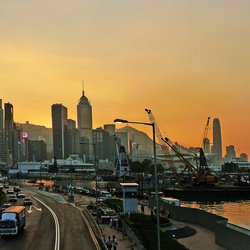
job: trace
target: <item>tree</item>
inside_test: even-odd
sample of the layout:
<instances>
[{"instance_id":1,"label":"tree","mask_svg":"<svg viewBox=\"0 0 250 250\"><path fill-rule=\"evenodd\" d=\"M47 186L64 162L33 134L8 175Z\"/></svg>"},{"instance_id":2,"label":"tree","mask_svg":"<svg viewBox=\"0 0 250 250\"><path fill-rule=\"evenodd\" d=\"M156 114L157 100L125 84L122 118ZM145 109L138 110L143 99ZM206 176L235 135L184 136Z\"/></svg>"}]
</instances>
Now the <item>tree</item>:
<instances>
[{"instance_id":1,"label":"tree","mask_svg":"<svg viewBox=\"0 0 250 250\"><path fill-rule=\"evenodd\" d=\"M140 173L142 170L142 163L138 161L133 161L135 162L131 162L130 167L130 171L134 173Z\"/></svg>"},{"instance_id":2,"label":"tree","mask_svg":"<svg viewBox=\"0 0 250 250\"><path fill-rule=\"evenodd\" d=\"M50 165L48 171L50 173L58 173L59 167L58 169L57 160L55 156L53 165Z\"/></svg>"}]
</instances>

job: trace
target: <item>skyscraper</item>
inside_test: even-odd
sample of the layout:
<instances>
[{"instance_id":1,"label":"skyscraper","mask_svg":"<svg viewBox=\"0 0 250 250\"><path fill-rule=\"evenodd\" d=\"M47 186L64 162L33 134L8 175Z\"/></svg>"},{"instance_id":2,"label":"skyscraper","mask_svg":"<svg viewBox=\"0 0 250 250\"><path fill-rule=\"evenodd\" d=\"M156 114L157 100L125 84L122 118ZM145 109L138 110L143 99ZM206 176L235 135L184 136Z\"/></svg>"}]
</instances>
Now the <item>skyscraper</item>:
<instances>
[{"instance_id":1,"label":"skyscraper","mask_svg":"<svg viewBox=\"0 0 250 250\"><path fill-rule=\"evenodd\" d=\"M68 155L68 151L67 144L68 146L67 139L67 121L68 123L67 114L67 108L61 104L53 104L52 107L52 122L53 140L53 144L54 156L58 159L64 159L69 156Z\"/></svg>"},{"instance_id":2,"label":"skyscraper","mask_svg":"<svg viewBox=\"0 0 250 250\"><path fill-rule=\"evenodd\" d=\"M74 120L70 119L68 119L68 148L69 154L79 154L80 150L80 142L79 131L76 127L76 122Z\"/></svg>"},{"instance_id":3,"label":"skyscraper","mask_svg":"<svg viewBox=\"0 0 250 250\"><path fill-rule=\"evenodd\" d=\"M89 99L85 96L84 89L83 87L82 95L80 99L79 100L77 107L77 121L78 127L80 134L80 142L82 143L82 147L81 153L87 155L87 159L92 159L93 161L93 141L92 120L92 107Z\"/></svg>"},{"instance_id":4,"label":"skyscraper","mask_svg":"<svg viewBox=\"0 0 250 250\"><path fill-rule=\"evenodd\" d=\"M3 112L2 103L2 99L0 99L0 162L5 162L6 157L5 156L5 138L4 134L3 121Z\"/></svg>"},{"instance_id":5,"label":"skyscraper","mask_svg":"<svg viewBox=\"0 0 250 250\"><path fill-rule=\"evenodd\" d=\"M221 164L222 162L222 146L221 131L220 122L218 118L214 118L213 121L213 149L212 153L214 153L214 163L217 164Z\"/></svg>"},{"instance_id":6,"label":"skyscraper","mask_svg":"<svg viewBox=\"0 0 250 250\"><path fill-rule=\"evenodd\" d=\"M4 114L5 140L6 158L6 162L7 166L12 166L13 164L13 136L14 130L13 111L13 105L10 103L5 103L4 106Z\"/></svg>"},{"instance_id":7,"label":"skyscraper","mask_svg":"<svg viewBox=\"0 0 250 250\"><path fill-rule=\"evenodd\" d=\"M237 157L236 156L236 153L234 147L234 145L230 145L225 147L227 148L226 149L225 162L231 162L233 158Z\"/></svg>"}]
</instances>

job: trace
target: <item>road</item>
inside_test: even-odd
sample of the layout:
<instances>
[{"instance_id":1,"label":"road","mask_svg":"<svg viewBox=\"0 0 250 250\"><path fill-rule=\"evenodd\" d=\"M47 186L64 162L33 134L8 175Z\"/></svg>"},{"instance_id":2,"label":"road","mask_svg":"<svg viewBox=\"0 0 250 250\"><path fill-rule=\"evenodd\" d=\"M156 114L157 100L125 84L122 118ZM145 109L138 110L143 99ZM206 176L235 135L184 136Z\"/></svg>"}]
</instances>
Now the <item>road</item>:
<instances>
[{"instance_id":1,"label":"road","mask_svg":"<svg viewBox=\"0 0 250 250\"><path fill-rule=\"evenodd\" d=\"M49 209L47 208L36 199L40 200L52 209L58 218L60 230L60 250L81 250L85 249L92 250L99 250L98 245L94 244L93 236L90 232L79 210L66 202L64 200L60 195L43 192L36 190L26 190L25 192L32 200L35 207L43 209L40 211L33 207L31 213L28 213L29 207L26 207L26 226L23 232L15 237L1 238L0 241L0 250L10 250L15 249L22 250L26 249L45 250L55 249L55 221ZM22 199L18 199L17 205L22 205Z\"/></svg>"}]
</instances>

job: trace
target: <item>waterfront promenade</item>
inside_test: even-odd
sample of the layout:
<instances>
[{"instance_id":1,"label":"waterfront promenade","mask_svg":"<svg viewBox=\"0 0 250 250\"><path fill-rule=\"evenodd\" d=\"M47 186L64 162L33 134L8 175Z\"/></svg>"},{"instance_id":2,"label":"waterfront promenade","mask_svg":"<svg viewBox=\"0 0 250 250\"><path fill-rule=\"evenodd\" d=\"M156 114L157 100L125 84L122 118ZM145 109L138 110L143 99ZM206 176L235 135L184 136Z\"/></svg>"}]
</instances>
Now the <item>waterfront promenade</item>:
<instances>
[{"instance_id":1,"label":"waterfront promenade","mask_svg":"<svg viewBox=\"0 0 250 250\"><path fill-rule=\"evenodd\" d=\"M206 228L196 225L188 223L184 223L186 225L193 228L198 232L194 235L186 238L177 239L179 243L180 243L190 250L205 250L209 249L218 250L224 250L226 249L220 246L215 243L215 236L214 232ZM106 238L109 236L115 235L117 239L119 246L118 250L124 250L131 249L133 243L127 236L120 232L114 229L111 229L109 224L99 224L99 227L104 238ZM95 198L87 196L75 195L75 205L78 206L83 207L89 204L90 202L95 200ZM150 215L151 211L146 204L144 207L144 213ZM174 226L175 225L183 224L182 222L171 220ZM141 212L141 204L138 204L138 211Z\"/></svg>"}]
</instances>

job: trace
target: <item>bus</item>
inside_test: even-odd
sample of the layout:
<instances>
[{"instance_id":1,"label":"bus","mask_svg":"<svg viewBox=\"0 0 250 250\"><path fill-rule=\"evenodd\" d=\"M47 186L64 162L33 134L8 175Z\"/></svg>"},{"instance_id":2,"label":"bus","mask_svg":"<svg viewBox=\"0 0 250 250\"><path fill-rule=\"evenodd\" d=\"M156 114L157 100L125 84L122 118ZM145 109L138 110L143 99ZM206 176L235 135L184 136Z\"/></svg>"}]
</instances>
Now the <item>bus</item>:
<instances>
[{"instance_id":1,"label":"bus","mask_svg":"<svg viewBox=\"0 0 250 250\"><path fill-rule=\"evenodd\" d=\"M3 236L8 236L17 235L20 231L24 229L26 222L26 218L25 207L23 206L12 206L4 210L0 215L0 235Z\"/></svg>"}]
</instances>

